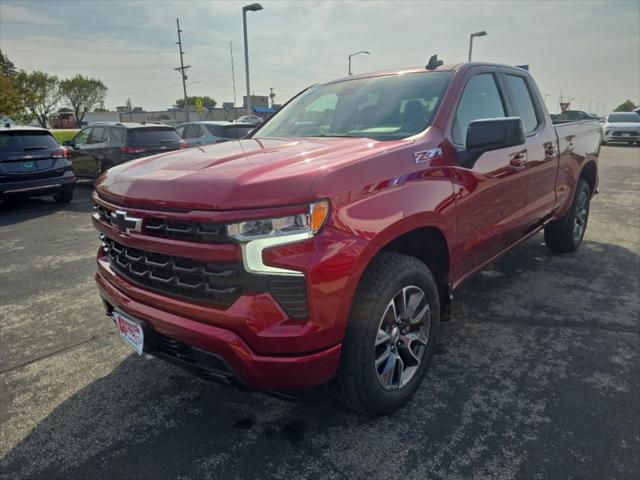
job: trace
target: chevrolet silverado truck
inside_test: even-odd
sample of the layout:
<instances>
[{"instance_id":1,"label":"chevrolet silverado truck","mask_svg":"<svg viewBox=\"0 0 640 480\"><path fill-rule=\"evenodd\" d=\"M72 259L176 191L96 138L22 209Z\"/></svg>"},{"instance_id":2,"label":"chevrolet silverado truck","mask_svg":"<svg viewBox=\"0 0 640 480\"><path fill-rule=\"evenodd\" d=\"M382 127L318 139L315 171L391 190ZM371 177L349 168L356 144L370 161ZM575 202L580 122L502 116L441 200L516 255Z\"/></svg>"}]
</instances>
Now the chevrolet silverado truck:
<instances>
[{"instance_id":1,"label":"chevrolet silverado truck","mask_svg":"<svg viewBox=\"0 0 640 480\"><path fill-rule=\"evenodd\" d=\"M94 224L100 235L96 280L108 315L114 320L121 335L139 354L152 354L212 380L254 390L293 396L317 388L331 391L344 405L373 416L387 414L408 401L423 379L437 342L440 322L448 319L452 292L469 276L542 229L548 247L555 252L574 252L583 241L592 197L596 194L601 133L597 121L584 121L554 126L531 75L519 68L495 64L472 63L449 65L433 60L425 67L353 76L307 88L246 138L142 158L107 170L96 182Z\"/></svg>"}]
</instances>

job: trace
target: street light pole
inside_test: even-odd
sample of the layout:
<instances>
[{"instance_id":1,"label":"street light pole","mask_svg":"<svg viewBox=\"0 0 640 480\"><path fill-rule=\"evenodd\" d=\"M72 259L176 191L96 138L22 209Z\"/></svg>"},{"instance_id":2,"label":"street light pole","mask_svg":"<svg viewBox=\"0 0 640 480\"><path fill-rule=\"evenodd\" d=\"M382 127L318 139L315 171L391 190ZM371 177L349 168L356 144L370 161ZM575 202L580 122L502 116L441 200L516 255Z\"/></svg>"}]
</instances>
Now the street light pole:
<instances>
[{"instance_id":1,"label":"street light pole","mask_svg":"<svg viewBox=\"0 0 640 480\"><path fill-rule=\"evenodd\" d=\"M246 81L247 97L246 104L247 110L247 114L251 116L251 98L250 85L249 62L248 51L247 30L247 26L246 15L248 11L258 11L264 9L259 3L255 3L242 7L243 15L243 20L244 42L245 64Z\"/></svg>"},{"instance_id":2,"label":"street light pole","mask_svg":"<svg viewBox=\"0 0 640 480\"><path fill-rule=\"evenodd\" d=\"M351 58L354 56L361 54L370 54L370 52L368 51L358 51L360 52L353 53L348 56L348 75L350 76L352 75L351 64Z\"/></svg>"},{"instance_id":3,"label":"street light pole","mask_svg":"<svg viewBox=\"0 0 640 480\"><path fill-rule=\"evenodd\" d=\"M479 37L488 35L486 31L480 31L470 34L469 51L468 57L468 61L471 62L472 56L473 41L474 37Z\"/></svg>"}]
</instances>

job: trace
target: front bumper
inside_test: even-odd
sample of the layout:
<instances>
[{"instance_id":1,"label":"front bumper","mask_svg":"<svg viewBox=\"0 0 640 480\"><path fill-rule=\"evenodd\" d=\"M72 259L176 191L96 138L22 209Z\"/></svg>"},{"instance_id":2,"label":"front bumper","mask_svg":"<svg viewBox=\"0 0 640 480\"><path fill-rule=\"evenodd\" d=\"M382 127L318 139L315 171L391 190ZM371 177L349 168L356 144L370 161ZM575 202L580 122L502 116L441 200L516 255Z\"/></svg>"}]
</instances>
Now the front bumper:
<instances>
[{"instance_id":1,"label":"front bumper","mask_svg":"<svg viewBox=\"0 0 640 480\"><path fill-rule=\"evenodd\" d=\"M613 134L606 135L606 133L603 137L603 142L620 143L632 143L640 141L640 135L632 135L628 136L612 135Z\"/></svg>"},{"instance_id":2,"label":"front bumper","mask_svg":"<svg viewBox=\"0 0 640 480\"><path fill-rule=\"evenodd\" d=\"M65 190L74 188L76 182L76 178L72 170L68 170L62 175L54 177L17 181L4 181L0 180L0 198L24 196L36 196L53 194Z\"/></svg>"},{"instance_id":3,"label":"front bumper","mask_svg":"<svg viewBox=\"0 0 640 480\"><path fill-rule=\"evenodd\" d=\"M341 345L337 344L325 349L306 354L284 355L267 355L256 353L235 333L230 330L190 319L183 315L174 314L139 301L134 298L137 294L149 297L154 295L130 285L131 295L127 295L109 282L102 273L98 272L95 278L102 298L108 304L108 308L118 308L135 318L141 319L152 332L164 340L178 342L179 348L187 347L196 360L200 358L199 362L189 360L200 373L209 372L212 379L220 381L227 377L229 383L238 383L249 389L264 390L295 390L308 389L324 384L335 376L339 364ZM166 360L170 361L175 358L167 348L160 348L156 345L145 345L145 350ZM206 364L215 363L215 359L219 359L219 363L209 369ZM179 358L180 362L184 366L184 358Z\"/></svg>"}]
</instances>

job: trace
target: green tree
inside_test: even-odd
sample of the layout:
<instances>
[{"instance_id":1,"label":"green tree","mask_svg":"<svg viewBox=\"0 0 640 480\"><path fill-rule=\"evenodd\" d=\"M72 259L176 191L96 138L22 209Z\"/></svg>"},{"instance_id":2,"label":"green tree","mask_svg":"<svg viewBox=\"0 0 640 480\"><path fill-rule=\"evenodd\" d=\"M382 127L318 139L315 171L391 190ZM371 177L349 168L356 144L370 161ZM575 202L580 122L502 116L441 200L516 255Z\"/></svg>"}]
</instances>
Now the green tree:
<instances>
[{"instance_id":1,"label":"green tree","mask_svg":"<svg viewBox=\"0 0 640 480\"><path fill-rule=\"evenodd\" d=\"M188 96L187 101L188 105L192 106L196 105L196 100L200 99L202 103L202 106L208 109L213 109L217 104L216 100L208 96ZM181 98L176 100L174 106L178 108L184 108L184 100L185 99Z\"/></svg>"},{"instance_id":2,"label":"green tree","mask_svg":"<svg viewBox=\"0 0 640 480\"><path fill-rule=\"evenodd\" d=\"M86 113L104 101L108 90L101 80L90 78L79 74L71 78L60 82L60 89L69 106L73 109L77 126L80 126Z\"/></svg>"},{"instance_id":3,"label":"green tree","mask_svg":"<svg viewBox=\"0 0 640 480\"><path fill-rule=\"evenodd\" d=\"M47 128L49 113L59 104L61 97L59 80L57 76L51 75L38 71L28 73L23 70L21 70L16 77L16 84L24 104L29 113L34 117L43 128Z\"/></svg>"},{"instance_id":4,"label":"green tree","mask_svg":"<svg viewBox=\"0 0 640 480\"><path fill-rule=\"evenodd\" d=\"M16 82L17 71L14 64L9 59L7 55L0 50L0 115L10 116L14 121L23 122L25 119L25 108L24 103Z\"/></svg>"},{"instance_id":5,"label":"green tree","mask_svg":"<svg viewBox=\"0 0 640 480\"><path fill-rule=\"evenodd\" d=\"M0 48L0 74L11 77L15 77L18 73L14 64L11 62L6 54L4 54Z\"/></svg>"},{"instance_id":6,"label":"green tree","mask_svg":"<svg viewBox=\"0 0 640 480\"><path fill-rule=\"evenodd\" d=\"M636 105L629 99L628 99L622 103L617 107L614 110L614 112L629 112L633 111L636 107Z\"/></svg>"},{"instance_id":7,"label":"green tree","mask_svg":"<svg viewBox=\"0 0 640 480\"><path fill-rule=\"evenodd\" d=\"M0 115L4 115L10 117L14 120L21 123L24 119L25 107L22 98L13 78L7 75L0 74Z\"/></svg>"}]
</instances>

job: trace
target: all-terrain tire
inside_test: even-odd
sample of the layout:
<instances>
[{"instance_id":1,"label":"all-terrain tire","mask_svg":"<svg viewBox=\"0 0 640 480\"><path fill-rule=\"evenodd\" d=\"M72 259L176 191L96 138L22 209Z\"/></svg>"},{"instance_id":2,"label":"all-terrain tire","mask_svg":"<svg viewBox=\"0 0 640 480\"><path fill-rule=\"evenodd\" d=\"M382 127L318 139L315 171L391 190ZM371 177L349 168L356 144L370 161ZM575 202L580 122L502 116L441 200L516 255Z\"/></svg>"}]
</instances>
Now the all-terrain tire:
<instances>
[{"instance_id":1,"label":"all-terrain tire","mask_svg":"<svg viewBox=\"0 0 640 480\"><path fill-rule=\"evenodd\" d=\"M356 293L342 346L341 363L336 377L332 383L332 390L335 398L341 403L358 412L373 416L389 414L407 402L418 388L426 373L428 365L436 345L440 320L440 305L437 285L431 272L425 264L413 257L391 252L382 252L373 259L364 273ZM420 363L407 383L394 390L385 389L379 381L375 363L377 343L380 322L394 296L408 286L417 286L424 294L424 298L430 308L429 323L429 332Z\"/></svg>"},{"instance_id":2,"label":"all-terrain tire","mask_svg":"<svg viewBox=\"0 0 640 480\"><path fill-rule=\"evenodd\" d=\"M588 184L584 179L580 179L577 186L571 206L565 217L553 223L548 224L544 230L544 236L547 246L553 251L561 253L570 253L576 251L582 243L587 226L590 205L590 201L592 193Z\"/></svg>"}]
</instances>

